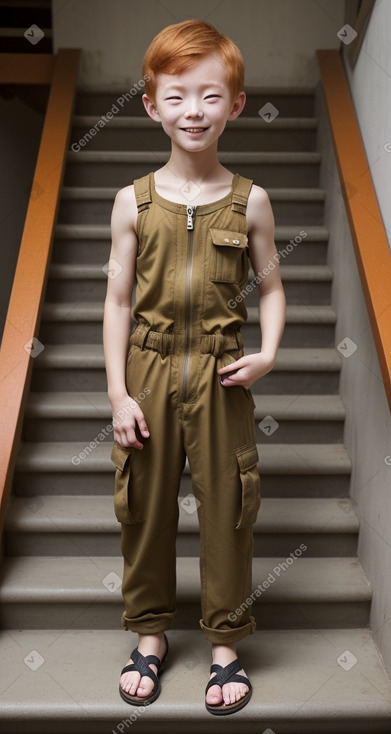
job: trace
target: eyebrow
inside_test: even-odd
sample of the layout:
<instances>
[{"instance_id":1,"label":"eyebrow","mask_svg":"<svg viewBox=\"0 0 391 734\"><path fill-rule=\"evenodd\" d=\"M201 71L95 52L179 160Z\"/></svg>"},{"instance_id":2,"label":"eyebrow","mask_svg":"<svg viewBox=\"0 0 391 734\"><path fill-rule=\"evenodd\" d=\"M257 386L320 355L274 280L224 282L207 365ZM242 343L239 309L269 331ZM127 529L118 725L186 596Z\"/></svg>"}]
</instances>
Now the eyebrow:
<instances>
[{"instance_id":1,"label":"eyebrow","mask_svg":"<svg viewBox=\"0 0 391 734\"><path fill-rule=\"evenodd\" d=\"M179 84L170 84L165 87L164 91L166 92L170 90L171 89L175 89L182 90L187 89L187 87ZM223 85L217 82L208 82L201 85L200 86L201 89L203 89L214 86L223 89Z\"/></svg>"}]
</instances>

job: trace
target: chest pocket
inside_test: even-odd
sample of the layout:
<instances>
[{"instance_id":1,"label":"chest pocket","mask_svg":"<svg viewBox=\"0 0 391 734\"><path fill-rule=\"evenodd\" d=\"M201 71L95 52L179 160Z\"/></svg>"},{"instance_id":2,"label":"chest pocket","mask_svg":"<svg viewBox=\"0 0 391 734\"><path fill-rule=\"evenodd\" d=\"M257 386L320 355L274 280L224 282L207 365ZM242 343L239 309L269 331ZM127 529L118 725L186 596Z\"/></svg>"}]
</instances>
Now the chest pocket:
<instances>
[{"instance_id":1,"label":"chest pocket","mask_svg":"<svg viewBox=\"0 0 391 734\"><path fill-rule=\"evenodd\" d=\"M246 270L247 248L248 238L246 234L229 230L213 228L208 228L212 239L212 246L210 262L210 277L212 281L217 282L240 283L243 279L243 275L248 271Z\"/></svg>"}]
</instances>

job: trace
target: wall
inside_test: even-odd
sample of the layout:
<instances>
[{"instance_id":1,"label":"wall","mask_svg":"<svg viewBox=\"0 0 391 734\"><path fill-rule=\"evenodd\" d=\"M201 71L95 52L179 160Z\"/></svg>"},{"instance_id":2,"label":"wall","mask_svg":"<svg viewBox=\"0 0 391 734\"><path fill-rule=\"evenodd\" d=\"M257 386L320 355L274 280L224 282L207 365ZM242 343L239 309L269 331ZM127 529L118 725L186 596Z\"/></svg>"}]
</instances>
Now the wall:
<instances>
[{"instance_id":1,"label":"wall","mask_svg":"<svg viewBox=\"0 0 391 734\"><path fill-rule=\"evenodd\" d=\"M346 58L345 67L358 120L381 212L389 243L391 248L391 209L390 205L391 177L391 46L389 41L391 26L391 3L377 0L373 9L357 62L352 71Z\"/></svg>"},{"instance_id":2,"label":"wall","mask_svg":"<svg viewBox=\"0 0 391 734\"><path fill-rule=\"evenodd\" d=\"M319 121L318 148L322 153L320 185L326 192L325 225L329 230L328 264L333 271L332 305L337 314L336 345L348 337L357 345L357 349L350 357L342 359L340 394L347 411L344 438L346 448L352 461L351 494L360 522L358 556L373 588L370 623L374 638L382 654L387 671L391 675L391 555L391 420L375 346L363 294L339 182L322 93L318 85L316 92L316 111Z\"/></svg>"},{"instance_id":3,"label":"wall","mask_svg":"<svg viewBox=\"0 0 391 734\"><path fill-rule=\"evenodd\" d=\"M141 78L142 57L153 37L164 27L194 17L207 20L236 42L243 55L246 67L246 86L274 85L297 86L313 86L319 77L313 51L317 48L337 48L340 43L335 33L344 25L344 0L249 0L225 0L211 4L210 0L199 0L195 3L188 0L146 0L139 2L132 0L86 0L82 3L75 0L52 0L53 36L55 52L60 47L81 47L83 51L80 86L103 84L110 87L109 91L130 87Z\"/></svg>"},{"instance_id":4,"label":"wall","mask_svg":"<svg viewBox=\"0 0 391 734\"><path fill-rule=\"evenodd\" d=\"M12 95L4 88L3 95L0 99L0 145L1 155L0 180L1 202L0 206L1 234L0 300L0 334L2 336L20 244L35 167L43 122L43 113L34 109L16 94Z\"/></svg>"}]
</instances>

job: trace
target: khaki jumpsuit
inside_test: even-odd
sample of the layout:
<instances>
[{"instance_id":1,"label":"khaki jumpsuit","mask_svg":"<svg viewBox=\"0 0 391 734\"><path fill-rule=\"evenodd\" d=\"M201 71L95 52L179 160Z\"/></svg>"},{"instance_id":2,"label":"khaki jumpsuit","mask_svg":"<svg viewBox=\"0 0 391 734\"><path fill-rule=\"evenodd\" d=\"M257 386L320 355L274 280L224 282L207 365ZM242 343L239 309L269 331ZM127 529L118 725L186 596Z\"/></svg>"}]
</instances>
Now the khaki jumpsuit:
<instances>
[{"instance_id":1,"label":"khaki jumpsuit","mask_svg":"<svg viewBox=\"0 0 391 734\"><path fill-rule=\"evenodd\" d=\"M229 644L255 632L256 622L246 601L252 591L253 527L261 501L257 446L255 442L254 401L250 390L240 386L222 387L217 370L243 356L243 339L239 329L248 316L243 299L234 309L228 305L248 282L248 259L246 207L252 181L235 173L230 194L214 202L197 206L175 203L163 198L155 191L153 172L133 181L138 209L137 230L139 244L136 268L136 300L132 315L137 325L131 335L126 367L126 385L129 395L136 399L144 414L150 434L141 450L114 442L111 457L116 467L114 505L116 517L121 523L121 547L124 559L122 590L125 607L121 622L124 628L142 634L156 634L172 626L176 612L176 540L179 514L178 497L181 477L187 455L196 500L200 534L201 628L212 643ZM244 604L242 614L234 615L240 604Z\"/></svg>"}]
</instances>

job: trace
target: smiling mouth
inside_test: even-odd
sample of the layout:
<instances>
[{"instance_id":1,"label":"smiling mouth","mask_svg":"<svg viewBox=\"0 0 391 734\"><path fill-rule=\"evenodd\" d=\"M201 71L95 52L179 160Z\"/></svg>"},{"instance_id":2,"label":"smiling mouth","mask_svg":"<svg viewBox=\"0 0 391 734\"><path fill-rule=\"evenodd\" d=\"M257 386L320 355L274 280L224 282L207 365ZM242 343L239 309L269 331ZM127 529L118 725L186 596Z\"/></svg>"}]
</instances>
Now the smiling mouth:
<instances>
[{"instance_id":1,"label":"smiling mouth","mask_svg":"<svg viewBox=\"0 0 391 734\"><path fill-rule=\"evenodd\" d=\"M209 128L203 127L185 127L187 128L182 128L180 129L189 132L202 132L208 129Z\"/></svg>"}]
</instances>

